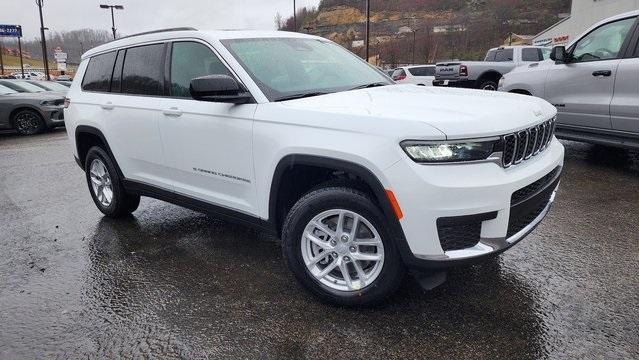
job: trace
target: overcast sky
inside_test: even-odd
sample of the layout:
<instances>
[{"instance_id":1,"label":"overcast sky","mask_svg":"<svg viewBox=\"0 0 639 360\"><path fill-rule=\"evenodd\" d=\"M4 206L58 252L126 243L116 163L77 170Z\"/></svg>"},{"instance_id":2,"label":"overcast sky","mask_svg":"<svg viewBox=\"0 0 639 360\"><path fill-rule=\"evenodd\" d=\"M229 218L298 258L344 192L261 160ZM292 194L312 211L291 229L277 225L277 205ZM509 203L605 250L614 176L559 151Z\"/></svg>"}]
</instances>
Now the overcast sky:
<instances>
[{"instance_id":1,"label":"overcast sky","mask_svg":"<svg viewBox=\"0 0 639 360\"><path fill-rule=\"evenodd\" d=\"M118 32L126 35L139 32L163 28L190 26L200 29L275 29L274 20L277 11L285 18L292 15L293 0L44 0L45 5L43 9L44 25L54 31L70 30L84 28L98 28L110 30L111 26L110 10L99 9L99 4L118 4L124 6L124 10L116 10L115 19ZM9 8L3 7L5 11L0 11L0 24L22 25L24 38L31 39L39 35L39 14L34 0L12 0ZM297 0L297 6L316 6L320 0Z\"/></svg>"}]
</instances>

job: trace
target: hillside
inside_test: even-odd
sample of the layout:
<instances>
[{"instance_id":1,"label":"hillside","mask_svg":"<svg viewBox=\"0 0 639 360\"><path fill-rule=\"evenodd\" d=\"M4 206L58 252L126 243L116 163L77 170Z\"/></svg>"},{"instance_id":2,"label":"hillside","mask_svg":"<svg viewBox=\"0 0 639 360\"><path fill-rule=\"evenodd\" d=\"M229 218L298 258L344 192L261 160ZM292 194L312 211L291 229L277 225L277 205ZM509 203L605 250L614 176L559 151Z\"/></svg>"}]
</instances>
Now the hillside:
<instances>
[{"instance_id":1,"label":"hillside","mask_svg":"<svg viewBox=\"0 0 639 360\"><path fill-rule=\"evenodd\" d=\"M413 52L413 29L415 29L415 63L422 63L451 58L465 58L472 59L481 58L488 48L501 45L511 32L518 34L535 34L557 21L559 13L569 11L571 0L397 0L393 1L371 0L371 56L378 54L382 63L393 65L412 62ZM317 9L299 9L298 14L298 31L305 31L331 39L363 56L364 50L362 44L365 37L365 0L322 0ZM293 30L292 18L281 23L281 28L285 30Z\"/></svg>"}]
</instances>

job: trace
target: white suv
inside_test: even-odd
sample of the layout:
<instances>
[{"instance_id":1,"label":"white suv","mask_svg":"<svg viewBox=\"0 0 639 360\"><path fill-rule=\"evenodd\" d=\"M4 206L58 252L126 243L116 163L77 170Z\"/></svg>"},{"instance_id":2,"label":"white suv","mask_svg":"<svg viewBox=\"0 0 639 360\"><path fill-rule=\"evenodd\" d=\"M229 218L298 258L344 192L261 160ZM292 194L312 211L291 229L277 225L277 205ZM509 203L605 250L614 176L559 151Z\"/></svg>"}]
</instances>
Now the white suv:
<instances>
[{"instance_id":1,"label":"white suv","mask_svg":"<svg viewBox=\"0 0 639 360\"><path fill-rule=\"evenodd\" d=\"M543 100L519 95L458 89L438 89L394 84L383 74L340 46L323 38L287 32L226 31L202 32L191 29L172 29L122 38L85 53L67 98L66 127L79 165L83 168L94 204L107 216L116 217L134 212L142 194L267 229L281 236L285 257L296 278L320 299L343 305L362 305L382 302L397 289L406 268L434 270L471 262L501 252L522 239L541 221L551 207L562 169L564 148L553 136L555 108Z\"/></svg>"}]
</instances>

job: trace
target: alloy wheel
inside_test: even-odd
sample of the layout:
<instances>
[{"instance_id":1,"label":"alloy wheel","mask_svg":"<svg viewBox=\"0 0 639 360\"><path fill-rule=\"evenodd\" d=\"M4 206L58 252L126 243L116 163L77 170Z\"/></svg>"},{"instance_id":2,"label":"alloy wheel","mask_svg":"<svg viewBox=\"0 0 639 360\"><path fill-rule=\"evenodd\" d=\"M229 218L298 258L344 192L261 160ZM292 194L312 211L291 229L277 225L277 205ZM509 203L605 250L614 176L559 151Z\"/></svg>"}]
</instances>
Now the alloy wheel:
<instances>
[{"instance_id":1,"label":"alloy wheel","mask_svg":"<svg viewBox=\"0 0 639 360\"><path fill-rule=\"evenodd\" d=\"M348 292L359 291L374 282L381 272L384 262L384 245L378 232L370 222L358 213L342 209L332 209L321 213L313 218L307 225L302 235L301 247L303 260L308 270L316 280L331 289Z\"/></svg>"},{"instance_id":2,"label":"alloy wheel","mask_svg":"<svg viewBox=\"0 0 639 360\"><path fill-rule=\"evenodd\" d=\"M15 126L18 131L23 134L35 134L39 130L40 126L40 119L34 114L30 112L22 112L16 117L15 122Z\"/></svg>"},{"instance_id":3,"label":"alloy wheel","mask_svg":"<svg viewBox=\"0 0 639 360\"><path fill-rule=\"evenodd\" d=\"M98 201L102 206L109 207L113 199L113 190L111 178L102 160L98 159L94 159L91 163L90 170L90 176L92 189L95 196Z\"/></svg>"}]
</instances>

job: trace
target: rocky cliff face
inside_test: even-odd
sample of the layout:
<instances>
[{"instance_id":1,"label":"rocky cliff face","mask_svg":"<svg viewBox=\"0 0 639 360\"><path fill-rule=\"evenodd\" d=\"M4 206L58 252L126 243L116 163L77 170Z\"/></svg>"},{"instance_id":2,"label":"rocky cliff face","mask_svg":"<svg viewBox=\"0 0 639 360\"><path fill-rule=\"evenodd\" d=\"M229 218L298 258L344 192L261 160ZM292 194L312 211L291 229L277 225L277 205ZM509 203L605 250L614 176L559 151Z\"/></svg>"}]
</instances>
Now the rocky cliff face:
<instances>
[{"instance_id":1,"label":"rocky cliff face","mask_svg":"<svg viewBox=\"0 0 639 360\"><path fill-rule=\"evenodd\" d=\"M429 62L439 59L459 57L472 58L481 58L487 48L500 45L511 32L519 34L535 34L557 21L557 14L570 8L570 0L395 0L391 1L371 0L371 54L379 54L381 61L387 63ZM306 29L310 33L325 37L337 42L363 56L362 44L365 37L365 0L322 0L317 10L306 11L298 30Z\"/></svg>"}]
</instances>

